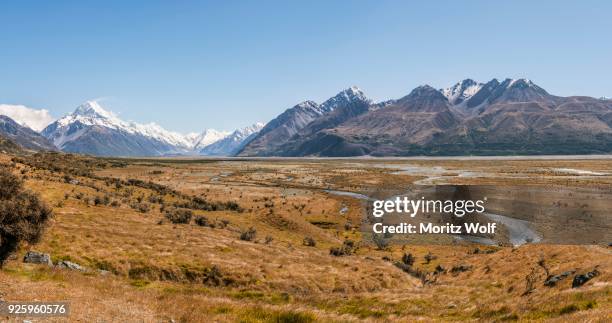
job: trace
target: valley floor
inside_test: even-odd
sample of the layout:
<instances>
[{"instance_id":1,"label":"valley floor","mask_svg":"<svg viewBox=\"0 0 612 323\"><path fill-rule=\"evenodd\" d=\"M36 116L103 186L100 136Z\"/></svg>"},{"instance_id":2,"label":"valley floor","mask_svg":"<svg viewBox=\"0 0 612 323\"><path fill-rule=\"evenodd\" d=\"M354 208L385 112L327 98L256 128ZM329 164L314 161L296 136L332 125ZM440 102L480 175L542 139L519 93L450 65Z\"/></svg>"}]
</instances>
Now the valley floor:
<instances>
[{"instance_id":1,"label":"valley floor","mask_svg":"<svg viewBox=\"0 0 612 323\"><path fill-rule=\"evenodd\" d=\"M228 160L168 159L97 159L59 154L40 154L13 159L3 154L1 161L15 164L15 172L54 209L55 215L39 244L24 245L0 272L0 298L9 301L70 301L70 321L119 322L249 322L442 321L446 320L523 321L539 320L604 322L612 320L612 249L607 245L566 245L478 246L471 244L437 245L397 245L377 249L359 229L365 211L363 201L349 194L334 194L329 191L351 192L374 197L387 196L415 184L540 185L552 189L594 187L612 190L612 164L609 159L539 159L523 160L471 159L467 160L435 159L390 160L366 159L278 159ZM84 272L21 262L28 249L51 254L54 263L65 260L82 265ZM579 288L572 288L572 276L551 287L543 286L547 276L575 270L576 274L595 270L600 274ZM330 248L341 247L346 239L355 242L352 254L338 257L330 255ZM188 209L193 215L187 225L165 215L177 209ZM404 271L397 264L407 252L415 258L413 269L427 276ZM67 321L64 317L44 321ZM22 321L4 316L7 321ZM427 253L435 257L425 261Z\"/></svg>"}]
</instances>

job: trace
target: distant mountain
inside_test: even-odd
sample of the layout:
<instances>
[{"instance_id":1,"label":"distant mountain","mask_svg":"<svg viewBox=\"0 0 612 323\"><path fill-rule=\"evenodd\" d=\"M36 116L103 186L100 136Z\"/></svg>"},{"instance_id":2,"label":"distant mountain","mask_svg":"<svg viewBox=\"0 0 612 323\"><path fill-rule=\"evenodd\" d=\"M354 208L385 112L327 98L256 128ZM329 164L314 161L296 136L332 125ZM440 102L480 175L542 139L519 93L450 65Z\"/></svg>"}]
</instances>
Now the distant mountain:
<instances>
[{"instance_id":1,"label":"distant mountain","mask_svg":"<svg viewBox=\"0 0 612 323\"><path fill-rule=\"evenodd\" d=\"M470 98L478 92L482 88L484 84L475 82L471 79L465 79L451 87L444 89L439 90L447 99L452 105L456 105L461 103Z\"/></svg>"},{"instance_id":2,"label":"distant mountain","mask_svg":"<svg viewBox=\"0 0 612 323\"><path fill-rule=\"evenodd\" d=\"M166 130L154 123L144 124L123 121L111 112L106 110L94 101L88 101L76 108L74 112L54 122L45 128L41 133L63 151L101 156L159 156L192 155L230 155L234 154L263 127L263 124L257 124L233 132L219 131L212 129L206 129L201 133L193 133L184 135Z\"/></svg>"},{"instance_id":3,"label":"distant mountain","mask_svg":"<svg viewBox=\"0 0 612 323\"><path fill-rule=\"evenodd\" d=\"M372 103L360 96L354 96L324 111L313 102L304 103L286 111L267 125L257 137L240 152L240 156L358 156L363 155L386 156L437 155L483 155L612 153L612 101L587 97L561 97L552 95L528 79L506 79L501 82L495 79L482 84L469 78L445 89L438 90L426 85L418 87L402 98L378 103Z\"/></svg>"},{"instance_id":4,"label":"distant mountain","mask_svg":"<svg viewBox=\"0 0 612 323\"><path fill-rule=\"evenodd\" d=\"M206 147L226 137L231 134L231 132L223 131L218 131L214 129L206 129L201 133L192 133L185 136L185 137L190 143L192 150L197 151L201 150Z\"/></svg>"},{"instance_id":5,"label":"distant mountain","mask_svg":"<svg viewBox=\"0 0 612 323\"><path fill-rule=\"evenodd\" d=\"M256 123L252 125L235 131L221 139L210 144L199 150L199 155L216 156L233 156L243 149L243 147L249 143L264 127L264 123Z\"/></svg>"},{"instance_id":6,"label":"distant mountain","mask_svg":"<svg viewBox=\"0 0 612 323\"><path fill-rule=\"evenodd\" d=\"M8 116L0 115L0 136L10 140L12 142L17 144L25 149L38 151L43 150L57 150L57 148L48 140L33 130L19 124ZM13 145L7 144L9 148Z\"/></svg>"},{"instance_id":7,"label":"distant mountain","mask_svg":"<svg viewBox=\"0 0 612 323\"><path fill-rule=\"evenodd\" d=\"M190 149L190 142L181 135L168 131L153 123L144 125L132 122L126 122L120 119L112 113L103 109L96 101L89 101L78 107L73 113L54 122L45 128L41 133L63 151L96 155L101 156L157 156L187 153Z\"/></svg>"},{"instance_id":8,"label":"distant mountain","mask_svg":"<svg viewBox=\"0 0 612 323\"><path fill-rule=\"evenodd\" d=\"M321 130L333 127L351 117L367 111L371 102L359 88L354 86L340 92L320 105L312 101L305 101L287 110L271 121L237 154L241 156L260 156L281 155L285 154L282 148L283 144L294 141L299 137L307 136ZM304 130L307 126L311 127Z\"/></svg>"}]
</instances>

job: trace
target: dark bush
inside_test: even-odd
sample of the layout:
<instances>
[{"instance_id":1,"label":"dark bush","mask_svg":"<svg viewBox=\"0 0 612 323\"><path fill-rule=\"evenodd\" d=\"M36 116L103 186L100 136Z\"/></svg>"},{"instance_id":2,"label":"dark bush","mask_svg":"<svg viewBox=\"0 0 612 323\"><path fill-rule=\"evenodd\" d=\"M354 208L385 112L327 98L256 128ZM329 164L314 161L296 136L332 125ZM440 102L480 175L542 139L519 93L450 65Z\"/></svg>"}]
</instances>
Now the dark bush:
<instances>
[{"instance_id":1,"label":"dark bush","mask_svg":"<svg viewBox=\"0 0 612 323\"><path fill-rule=\"evenodd\" d=\"M256 233L256 229L255 229L252 227L247 230L240 233L240 240L247 241L251 241L255 239Z\"/></svg>"},{"instance_id":2,"label":"dark bush","mask_svg":"<svg viewBox=\"0 0 612 323\"><path fill-rule=\"evenodd\" d=\"M165 216L168 220L175 224L188 224L193 216L193 212L191 210L185 209L171 209L166 211Z\"/></svg>"},{"instance_id":3,"label":"dark bush","mask_svg":"<svg viewBox=\"0 0 612 323\"><path fill-rule=\"evenodd\" d=\"M428 264L433 260L437 259L437 256L434 255L430 252L428 252L424 257L426 264Z\"/></svg>"},{"instance_id":4,"label":"dark bush","mask_svg":"<svg viewBox=\"0 0 612 323\"><path fill-rule=\"evenodd\" d=\"M163 203L163 197L161 196L156 196L152 194L148 197L148 201L151 203L159 203L159 204Z\"/></svg>"},{"instance_id":5,"label":"dark bush","mask_svg":"<svg viewBox=\"0 0 612 323\"><path fill-rule=\"evenodd\" d=\"M99 205L107 205L110 203L110 199L109 196L106 195L102 197L98 196L97 195L94 199L94 205L98 206Z\"/></svg>"},{"instance_id":6,"label":"dark bush","mask_svg":"<svg viewBox=\"0 0 612 323\"><path fill-rule=\"evenodd\" d=\"M409 253L405 253L402 257L402 263L408 266L412 266L413 265L415 261L415 257L411 254Z\"/></svg>"},{"instance_id":7,"label":"dark bush","mask_svg":"<svg viewBox=\"0 0 612 323\"><path fill-rule=\"evenodd\" d=\"M135 210L137 210L142 213L148 213L150 210L150 205L146 203L140 203L136 202L131 204L130 203L130 207Z\"/></svg>"},{"instance_id":8,"label":"dark bush","mask_svg":"<svg viewBox=\"0 0 612 323\"><path fill-rule=\"evenodd\" d=\"M347 256L353 254L355 250L355 246L353 241L351 240L345 240L342 246L340 247L334 247L330 248L330 255L337 256Z\"/></svg>"},{"instance_id":9,"label":"dark bush","mask_svg":"<svg viewBox=\"0 0 612 323\"><path fill-rule=\"evenodd\" d=\"M33 243L37 242L41 235L47 221L52 215L52 210L39 199L38 195L30 191L24 190L22 181L13 175L9 167L5 166L0 166L0 266L10 254L16 250L20 242L24 241L29 243Z\"/></svg>"},{"instance_id":10,"label":"dark bush","mask_svg":"<svg viewBox=\"0 0 612 323\"><path fill-rule=\"evenodd\" d=\"M197 225L202 226L209 226L209 222L207 218L203 216L197 216L194 221Z\"/></svg>"},{"instance_id":11,"label":"dark bush","mask_svg":"<svg viewBox=\"0 0 612 323\"><path fill-rule=\"evenodd\" d=\"M215 211L220 211L227 210L239 212L243 211L241 207L237 203L232 201L226 202L210 202L200 197L194 197L189 200L181 201L173 203L175 207L186 208L194 210Z\"/></svg>"},{"instance_id":12,"label":"dark bush","mask_svg":"<svg viewBox=\"0 0 612 323\"><path fill-rule=\"evenodd\" d=\"M230 221L225 219L221 219L218 223L219 228L223 229L223 228L227 227L230 223Z\"/></svg>"},{"instance_id":13,"label":"dark bush","mask_svg":"<svg viewBox=\"0 0 612 323\"><path fill-rule=\"evenodd\" d=\"M306 246L312 247L316 246L316 241L311 237L305 237L303 241L303 245Z\"/></svg>"}]
</instances>

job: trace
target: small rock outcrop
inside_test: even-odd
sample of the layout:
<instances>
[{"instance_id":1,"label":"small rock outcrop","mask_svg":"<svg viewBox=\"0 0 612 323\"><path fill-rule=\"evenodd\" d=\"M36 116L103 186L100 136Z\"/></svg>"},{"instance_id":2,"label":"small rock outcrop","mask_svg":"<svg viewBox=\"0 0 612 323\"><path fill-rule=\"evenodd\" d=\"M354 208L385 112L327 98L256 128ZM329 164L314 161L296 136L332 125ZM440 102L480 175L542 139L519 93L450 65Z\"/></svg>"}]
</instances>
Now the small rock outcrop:
<instances>
[{"instance_id":1,"label":"small rock outcrop","mask_svg":"<svg viewBox=\"0 0 612 323\"><path fill-rule=\"evenodd\" d=\"M29 263L32 264L44 264L49 266L53 266L53 262L51 261L51 257L48 253L44 253L36 251L28 251L24 257L23 258L23 262Z\"/></svg>"},{"instance_id":2,"label":"small rock outcrop","mask_svg":"<svg viewBox=\"0 0 612 323\"><path fill-rule=\"evenodd\" d=\"M571 271L567 271L562 273L558 275L554 275L550 276L545 280L544 285L549 287L553 287L554 286L560 281L566 278L575 273L575 272L576 271L572 270Z\"/></svg>"},{"instance_id":3,"label":"small rock outcrop","mask_svg":"<svg viewBox=\"0 0 612 323\"><path fill-rule=\"evenodd\" d=\"M28 251L24 257L23 262L26 263L41 264L45 264L49 266L53 266L53 263L49 254L35 251Z\"/></svg>"},{"instance_id":4,"label":"small rock outcrop","mask_svg":"<svg viewBox=\"0 0 612 323\"><path fill-rule=\"evenodd\" d=\"M597 269L593 269L595 270L585 273L587 274L576 275L573 280L572 284L572 288L576 288L581 286L593 278L599 275L600 273Z\"/></svg>"},{"instance_id":5,"label":"small rock outcrop","mask_svg":"<svg viewBox=\"0 0 612 323\"><path fill-rule=\"evenodd\" d=\"M58 261L57 268L63 269L67 269L81 271L85 272L87 269L76 263L69 261L64 260L59 262Z\"/></svg>"}]
</instances>

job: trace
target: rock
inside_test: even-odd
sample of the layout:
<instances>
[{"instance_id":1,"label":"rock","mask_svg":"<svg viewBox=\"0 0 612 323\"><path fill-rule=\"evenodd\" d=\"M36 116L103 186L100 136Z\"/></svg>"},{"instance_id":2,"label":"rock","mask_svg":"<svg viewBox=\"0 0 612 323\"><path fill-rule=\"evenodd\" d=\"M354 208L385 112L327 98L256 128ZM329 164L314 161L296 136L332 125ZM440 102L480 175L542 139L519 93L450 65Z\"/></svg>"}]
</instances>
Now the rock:
<instances>
[{"instance_id":1,"label":"rock","mask_svg":"<svg viewBox=\"0 0 612 323\"><path fill-rule=\"evenodd\" d=\"M581 275L576 275L573 280L572 284L572 288L576 288L581 286L593 278L599 275L599 271L597 269L593 269L595 270L585 273L587 274Z\"/></svg>"},{"instance_id":2,"label":"rock","mask_svg":"<svg viewBox=\"0 0 612 323\"><path fill-rule=\"evenodd\" d=\"M552 287L554 286L560 281L575 273L575 271L573 270L571 271L567 271L562 273L558 275L549 276L545 281L544 284L545 286Z\"/></svg>"},{"instance_id":3,"label":"rock","mask_svg":"<svg viewBox=\"0 0 612 323\"><path fill-rule=\"evenodd\" d=\"M57 265L57 267L63 269L67 269L81 271L86 271L86 269L80 265L70 261L62 260L64 261L60 261Z\"/></svg>"},{"instance_id":4,"label":"rock","mask_svg":"<svg viewBox=\"0 0 612 323\"><path fill-rule=\"evenodd\" d=\"M53 266L53 263L49 254L45 253L42 253L34 251L28 251L24 257L23 262L27 263L42 264L46 264L49 266Z\"/></svg>"},{"instance_id":5,"label":"rock","mask_svg":"<svg viewBox=\"0 0 612 323\"><path fill-rule=\"evenodd\" d=\"M111 272L107 270L98 269L99 274L103 276L106 276L110 274Z\"/></svg>"}]
</instances>

